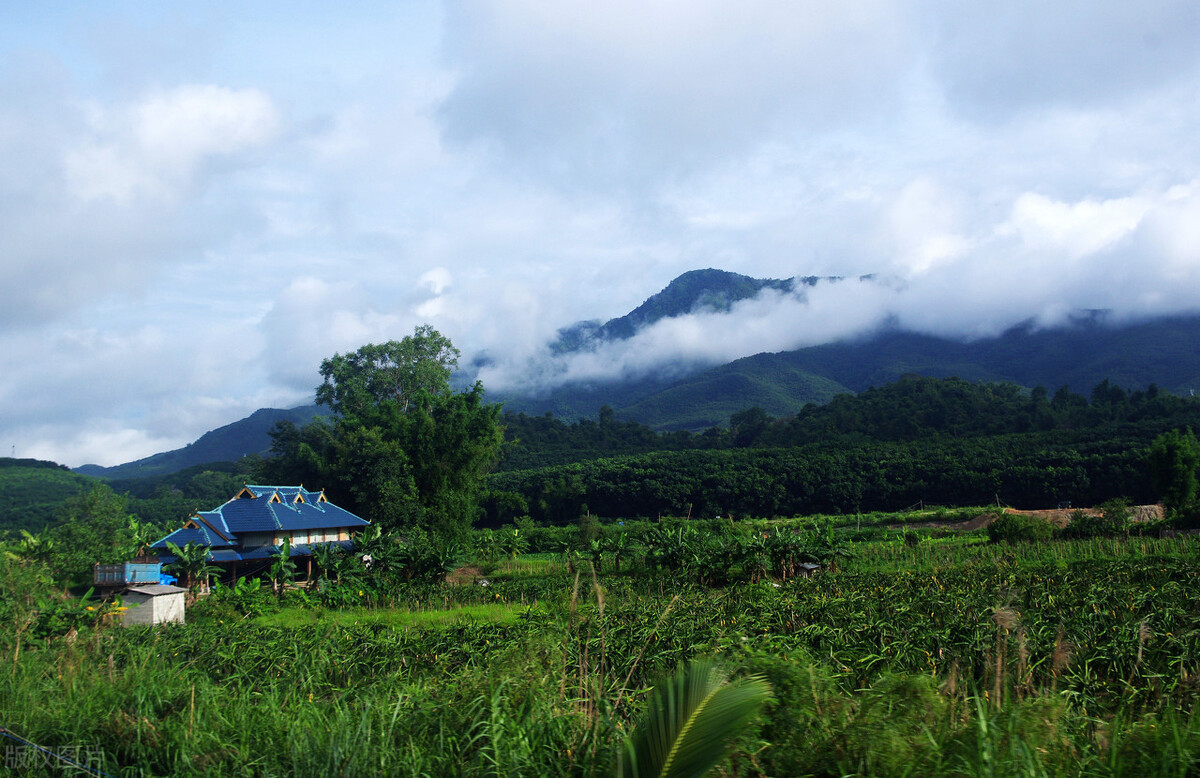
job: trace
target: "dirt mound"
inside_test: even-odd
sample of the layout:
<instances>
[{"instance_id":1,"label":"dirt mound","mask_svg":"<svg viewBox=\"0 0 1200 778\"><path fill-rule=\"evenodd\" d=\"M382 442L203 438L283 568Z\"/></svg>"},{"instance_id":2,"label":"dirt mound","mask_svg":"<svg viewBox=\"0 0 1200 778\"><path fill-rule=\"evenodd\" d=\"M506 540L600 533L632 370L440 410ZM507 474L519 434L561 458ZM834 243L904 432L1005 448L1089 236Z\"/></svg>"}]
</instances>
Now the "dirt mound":
<instances>
[{"instance_id":1,"label":"dirt mound","mask_svg":"<svg viewBox=\"0 0 1200 778\"><path fill-rule=\"evenodd\" d=\"M988 526L1003 514L1034 516L1045 519L1061 529L1069 525L1072 514L1077 511L1085 515L1094 516L1101 514L1099 508L1022 510L1003 508L1001 512L989 511L981 514L967 521L950 523L923 522L904 525L888 525L893 529L928 527L938 527L958 531L972 531ZM1162 505L1130 506L1134 522L1158 521L1164 519Z\"/></svg>"},{"instance_id":2,"label":"dirt mound","mask_svg":"<svg viewBox=\"0 0 1200 778\"><path fill-rule=\"evenodd\" d=\"M465 585L472 584L484 576L482 571L479 567L472 565L462 566L447 573L446 578L446 582L451 585Z\"/></svg>"},{"instance_id":3,"label":"dirt mound","mask_svg":"<svg viewBox=\"0 0 1200 778\"><path fill-rule=\"evenodd\" d=\"M1077 511L1086 515L1099 515L1099 511L1094 509L1058 509L1024 510L1006 508L1002 511L1006 514L1038 517L1047 520L1060 529L1066 527L1070 522L1071 514Z\"/></svg>"}]
</instances>

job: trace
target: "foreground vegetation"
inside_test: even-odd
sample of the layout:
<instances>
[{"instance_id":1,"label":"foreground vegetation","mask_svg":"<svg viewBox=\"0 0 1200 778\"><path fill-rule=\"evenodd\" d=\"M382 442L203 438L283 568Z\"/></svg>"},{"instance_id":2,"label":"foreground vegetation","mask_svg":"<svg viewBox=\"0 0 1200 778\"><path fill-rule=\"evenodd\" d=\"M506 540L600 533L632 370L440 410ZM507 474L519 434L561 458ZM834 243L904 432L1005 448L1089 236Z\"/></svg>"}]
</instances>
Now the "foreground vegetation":
<instances>
[{"instance_id":1,"label":"foreground vegetation","mask_svg":"<svg viewBox=\"0 0 1200 778\"><path fill-rule=\"evenodd\" d=\"M833 569L808 578L756 575L741 562L723 580L703 583L688 564L667 565L640 539L619 565L610 553L596 564L588 555L491 553L482 534L458 586L358 575L277 596L266 587L224 587L192 609L186 627L119 629L106 626L107 615L76 600L49 602L32 562L3 560L3 619L24 626L0 639L12 667L0 668L4 725L49 748L94 747L105 754L102 769L114 775L609 775L615 767L624 738L645 713L648 689L681 663L714 655L737 677L761 675L774 691L763 717L743 732L722 772L740 775L1188 775L1200 767L1200 721L1195 714L1200 681L1200 552L1194 539L1126 536L1027 544L989 543L978 534L901 527L905 516L862 521L858 517L783 528L810 550L837 523L863 540L832 543L846 550ZM732 534L768 536L778 525L747 524ZM669 527L629 528L639 539ZM596 528L582 522L577 538Z\"/></svg>"},{"instance_id":2,"label":"foreground vegetation","mask_svg":"<svg viewBox=\"0 0 1200 778\"><path fill-rule=\"evenodd\" d=\"M481 405L481 389L455 394L444 379L456 353L436 332L419 329L412 338L325 361L323 399L336 411L329 422L277 429L274 459L178 475L130 497L101 484L61 501L54 526L0 543L0 639L0 727L58 753L95 754L94 766L110 775L605 775L636 772L673 700L724 696L736 735L705 738L726 775L1189 775L1200 771L1200 549L1194 536L1165 537L1198 521L1200 445L1187 427L1200 411L1198 402L1100 385L1090 398L918 378L777 421L751 409L734 416L729 433L651 438L603 413L594 428L523 420L531 433L582 437L609 449L623 431L647 445L678 449L581 461L579 441L563 440L552 466L483 475L501 447L497 407ZM314 548L317 579L300 589L286 543L265 569L270 584L245 579L218 586L191 609L187 626L119 629L119 602L97 603L81 587L93 562L127 559L145 546L155 527L129 514L230 492L245 466L256 480L293 483L328 480L332 496L374 520L352 556L331 545ZM937 498L948 504L999 500L1107 502L1096 512L1077 512L1064 530L1039 518L971 508L872 513ZM205 547L177 551L180 580L199 584L212 572ZM1124 498L1163 501L1167 521L1134 524ZM490 528L471 530L480 499ZM57 772L57 765L21 762L35 774ZM64 474L42 467L38 482L61 482ZM757 703L769 686L771 700L760 716Z\"/></svg>"}]
</instances>

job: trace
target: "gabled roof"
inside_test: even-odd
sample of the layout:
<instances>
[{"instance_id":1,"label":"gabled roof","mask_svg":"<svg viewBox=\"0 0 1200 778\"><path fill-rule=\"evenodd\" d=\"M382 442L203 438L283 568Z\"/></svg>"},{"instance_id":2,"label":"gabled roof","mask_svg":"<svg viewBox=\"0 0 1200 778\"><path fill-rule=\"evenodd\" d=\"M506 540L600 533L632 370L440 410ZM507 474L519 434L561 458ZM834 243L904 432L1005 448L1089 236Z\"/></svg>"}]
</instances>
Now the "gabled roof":
<instances>
[{"instance_id":1,"label":"gabled roof","mask_svg":"<svg viewBox=\"0 0 1200 778\"><path fill-rule=\"evenodd\" d=\"M219 548L242 547L238 536L244 533L330 529L355 529L368 526L369 522L329 502L322 491L309 491L300 486L247 485L231 499L215 509L194 514L181 529L152 544L152 548L165 550L167 540L182 547L188 542Z\"/></svg>"}]
</instances>

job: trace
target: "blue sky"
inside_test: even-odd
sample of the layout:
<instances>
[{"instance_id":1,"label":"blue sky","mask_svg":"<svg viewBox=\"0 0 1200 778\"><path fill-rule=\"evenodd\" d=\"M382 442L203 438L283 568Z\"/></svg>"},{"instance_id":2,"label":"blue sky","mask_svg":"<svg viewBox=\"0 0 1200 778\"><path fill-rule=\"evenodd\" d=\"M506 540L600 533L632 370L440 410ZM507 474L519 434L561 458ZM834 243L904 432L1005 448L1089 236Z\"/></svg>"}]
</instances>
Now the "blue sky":
<instances>
[{"instance_id":1,"label":"blue sky","mask_svg":"<svg viewBox=\"0 0 1200 778\"><path fill-rule=\"evenodd\" d=\"M326 3L10 3L0 14L0 390L2 451L70 463L114 464L178 446L263 406L293 406L310 400L321 358L433 324L471 356L486 351L495 361L481 378L496 389L651 370L666 361L714 362L855 335L890 320L923 332L978 338L1029 318L1051 327L1080 309L1109 308L1117 320L1196 310L1200 271L1200 6L1192 2L811 2L512 2ZM642 332L634 348L553 361L544 350L557 329L579 320L622 315L686 269L715 267L762 277L876 274L876 280L748 301L723 320L699 312Z\"/></svg>"}]
</instances>

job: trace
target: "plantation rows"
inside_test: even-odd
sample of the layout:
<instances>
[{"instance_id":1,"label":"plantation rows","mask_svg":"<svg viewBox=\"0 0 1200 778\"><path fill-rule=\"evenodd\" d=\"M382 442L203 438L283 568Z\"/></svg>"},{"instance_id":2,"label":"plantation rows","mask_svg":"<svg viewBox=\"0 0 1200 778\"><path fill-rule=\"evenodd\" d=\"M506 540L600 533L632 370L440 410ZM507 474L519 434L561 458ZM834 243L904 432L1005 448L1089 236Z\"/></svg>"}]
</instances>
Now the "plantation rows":
<instances>
[{"instance_id":1,"label":"plantation rows","mask_svg":"<svg viewBox=\"0 0 1200 778\"><path fill-rule=\"evenodd\" d=\"M298 692L321 694L380 681L434 677L471 665L487 665L496 654L534 650L561 651L565 667L603 668L612 683L631 674L635 686L695 654L751 650L824 662L848 689L867 684L886 672L950 674L984 689L994 684L997 672L1024 691L1055 685L1105 709L1150 697L1183 701L1193 693L1200 673L1200 603L1190 594L1200 590L1200 563L1170 558L1013 566L981 564L924 573L835 572L778 584L769 582L713 590L680 580L609 576L593 584L585 573L578 584L564 577L451 588L441 605L495 601L528 603L527 612L513 624L469 623L433 628L391 628L378 625L290 630L230 622L164 630L152 639L176 663L222 675L229 683L255 685L275 680L295 682ZM142 640L134 632L119 641L132 647Z\"/></svg>"},{"instance_id":2,"label":"plantation rows","mask_svg":"<svg viewBox=\"0 0 1200 778\"><path fill-rule=\"evenodd\" d=\"M642 715L650 688L675 667L700 657L718 655L734 672L763 674L776 695L759 725L739 743L738 774L1118 774L1187 774L1200 765L1200 724L1192 714L1200 687L1200 561L1195 540L1103 539L1024 546L980 544L958 537L912 545L899 541L860 543L841 569L800 578L704 586L685 568L608 567L594 577L588 560L575 560L576 574L567 574L565 558L530 560L531 574L516 574L525 561L508 559L486 569L490 585L411 583L382 590L356 589L333 611L318 592L288 591L279 598L264 587L226 587L191 609L187 626L123 630L104 626L106 615L85 609L58 629L3 642L11 663L0 674L6 726L44 745L93 744L106 754L105 770L113 775L425 774L430 775L607 775L617 746ZM390 614L447 613L488 604L506 618L436 622L385 618ZM265 626L265 620L302 612L297 627ZM16 599L1 602L14 619L22 616ZM21 573L20 563L2 562L7 573Z\"/></svg>"}]
</instances>

